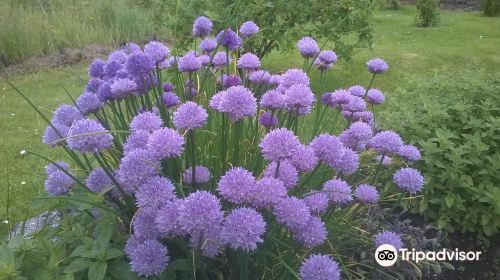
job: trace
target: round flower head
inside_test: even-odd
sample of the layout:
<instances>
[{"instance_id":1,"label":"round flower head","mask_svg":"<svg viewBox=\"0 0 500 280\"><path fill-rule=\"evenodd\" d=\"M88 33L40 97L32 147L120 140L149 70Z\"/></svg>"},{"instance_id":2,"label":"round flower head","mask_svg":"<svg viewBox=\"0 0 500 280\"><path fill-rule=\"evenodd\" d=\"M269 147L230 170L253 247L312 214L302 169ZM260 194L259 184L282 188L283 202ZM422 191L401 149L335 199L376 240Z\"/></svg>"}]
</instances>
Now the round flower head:
<instances>
[{"instance_id":1,"label":"round flower head","mask_svg":"<svg viewBox=\"0 0 500 280\"><path fill-rule=\"evenodd\" d=\"M215 39L211 38L206 38L201 41L199 46L200 50L204 53L209 53L216 49L217 45L217 41Z\"/></svg>"},{"instance_id":2,"label":"round flower head","mask_svg":"<svg viewBox=\"0 0 500 280\"><path fill-rule=\"evenodd\" d=\"M195 167L195 182L198 184L204 184L209 182L211 178L211 174L208 168L207 168L203 166L199 165ZM183 177L184 182L188 185L192 184L192 167L190 167L184 172Z\"/></svg>"},{"instance_id":3,"label":"round flower head","mask_svg":"<svg viewBox=\"0 0 500 280\"><path fill-rule=\"evenodd\" d=\"M160 234L155 222L155 220L158 209L157 207L144 207L138 209L134 216L132 223L133 231L135 236L141 241L147 240L154 239L158 238Z\"/></svg>"},{"instance_id":4,"label":"round flower head","mask_svg":"<svg viewBox=\"0 0 500 280\"><path fill-rule=\"evenodd\" d=\"M299 148L300 142L298 138L292 131L285 128L281 128L279 129L275 129L271 131L263 137L259 146L262 150L263 157L267 160L271 161L275 161L291 157L296 151Z\"/></svg>"},{"instance_id":5,"label":"round flower head","mask_svg":"<svg viewBox=\"0 0 500 280\"><path fill-rule=\"evenodd\" d=\"M79 120L83 119L83 116L78 109L74 106L69 105L65 104L61 104L55 111L51 122L57 124L69 127L75 122Z\"/></svg>"},{"instance_id":6,"label":"round flower head","mask_svg":"<svg viewBox=\"0 0 500 280\"><path fill-rule=\"evenodd\" d=\"M138 130L140 131L134 131L127 137L125 142L123 145L123 151L126 153L133 150L138 149L143 149L147 144L148 139L150 135L151 134L147 131L143 130Z\"/></svg>"},{"instance_id":7,"label":"round flower head","mask_svg":"<svg viewBox=\"0 0 500 280\"><path fill-rule=\"evenodd\" d=\"M340 172L343 174L348 175L352 174L358 169L359 165L359 155L354 151L350 148L344 148L344 153L342 157L341 162L337 164L335 168Z\"/></svg>"},{"instance_id":8,"label":"round flower head","mask_svg":"<svg viewBox=\"0 0 500 280\"><path fill-rule=\"evenodd\" d=\"M272 207L287 195L287 191L283 184L281 180L271 177L264 177L258 180L257 179L253 192L252 205L257 208Z\"/></svg>"},{"instance_id":9,"label":"round flower head","mask_svg":"<svg viewBox=\"0 0 500 280\"><path fill-rule=\"evenodd\" d=\"M277 203L274 207L273 212L276 217L277 222L286 226L293 230L302 228L307 225L311 216L308 208L305 202L295 197L286 197Z\"/></svg>"},{"instance_id":10,"label":"round flower head","mask_svg":"<svg viewBox=\"0 0 500 280\"><path fill-rule=\"evenodd\" d=\"M360 112L354 112L352 115L352 120L356 122L357 121L366 122L364 123L371 124L373 121L373 113L369 111L364 111Z\"/></svg>"},{"instance_id":11,"label":"round flower head","mask_svg":"<svg viewBox=\"0 0 500 280\"><path fill-rule=\"evenodd\" d=\"M346 204L352 200L352 193L351 188L346 182L339 179L333 179L328 181L324 185L323 190L327 195L330 201L335 204L342 205Z\"/></svg>"},{"instance_id":12,"label":"round flower head","mask_svg":"<svg viewBox=\"0 0 500 280\"><path fill-rule=\"evenodd\" d=\"M232 51L235 50L241 46L241 40L237 34L229 28L228 29L221 31L216 37L217 40L220 45Z\"/></svg>"},{"instance_id":13,"label":"round flower head","mask_svg":"<svg viewBox=\"0 0 500 280\"><path fill-rule=\"evenodd\" d=\"M251 72L248 76L248 80L249 79L251 83L256 84L267 84L269 81L270 76L271 76L269 72L264 70L259 70Z\"/></svg>"},{"instance_id":14,"label":"round flower head","mask_svg":"<svg viewBox=\"0 0 500 280\"><path fill-rule=\"evenodd\" d=\"M301 172L308 171L312 171L318 163L318 159L315 154L314 150L310 147L303 145L299 145L295 152L292 155L290 159L291 163L295 166L297 170Z\"/></svg>"},{"instance_id":15,"label":"round flower head","mask_svg":"<svg viewBox=\"0 0 500 280\"><path fill-rule=\"evenodd\" d=\"M401 146L398 152L398 155L407 160L412 161L416 161L420 159L421 157L421 155L419 149L414 146L410 145L404 145L402 146Z\"/></svg>"},{"instance_id":16,"label":"round flower head","mask_svg":"<svg viewBox=\"0 0 500 280\"><path fill-rule=\"evenodd\" d=\"M150 136L147 143L147 149L150 153L153 158L159 160L166 158L170 158L180 156L184 149L184 145L185 141L181 134L175 130L170 128L161 128L161 129L154 131Z\"/></svg>"},{"instance_id":17,"label":"round flower head","mask_svg":"<svg viewBox=\"0 0 500 280\"><path fill-rule=\"evenodd\" d=\"M49 175L55 172L55 171L62 170L59 168L60 167L65 170L69 170L70 167L69 164L63 161L57 161L56 164L60 166L58 167L54 164L52 163L48 164L45 168L47 175Z\"/></svg>"},{"instance_id":18,"label":"round flower head","mask_svg":"<svg viewBox=\"0 0 500 280\"><path fill-rule=\"evenodd\" d=\"M291 112L295 114L301 115L309 113L313 104L315 100L314 95L308 85L302 84L295 84L285 91L285 107Z\"/></svg>"},{"instance_id":19,"label":"round flower head","mask_svg":"<svg viewBox=\"0 0 500 280\"><path fill-rule=\"evenodd\" d=\"M227 93L227 91L220 91L213 95L209 102L209 107L214 110L220 112L224 112L222 105L225 97Z\"/></svg>"},{"instance_id":20,"label":"round flower head","mask_svg":"<svg viewBox=\"0 0 500 280\"><path fill-rule=\"evenodd\" d=\"M255 179L252 173L240 167L236 167L229 170L221 177L217 187L218 192L222 195L223 198L229 201L237 204L251 201L253 191L255 183Z\"/></svg>"},{"instance_id":21,"label":"round flower head","mask_svg":"<svg viewBox=\"0 0 500 280\"><path fill-rule=\"evenodd\" d=\"M272 128L277 126L278 122L278 118L269 112L265 112L260 116L259 121L262 125L268 129Z\"/></svg>"},{"instance_id":22,"label":"round flower head","mask_svg":"<svg viewBox=\"0 0 500 280\"><path fill-rule=\"evenodd\" d=\"M324 213L328 206L329 199L328 198L327 194L320 192L315 192L317 193L310 194L306 194L306 195L303 199L303 200L306 204L310 210L310 212L316 214L320 214Z\"/></svg>"},{"instance_id":23,"label":"round flower head","mask_svg":"<svg viewBox=\"0 0 500 280\"><path fill-rule=\"evenodd\" d=\"M120 63L116 61L108 61L104 67L104 77L109 78L115 77L118 72L119 71L123 69L123 65Z\"/></svg>"},{"instance_id":24,"label":"round flower head","mask_svg":"<svg viewBox=\"0 0 500 280\"><path fill-rule=\"evenodd\" d=\"M348 103L343 105L342 108L343 110L351 112L351 116L353 112L358 112L367 110L366 109L366 103L363 98L355 96L351 96Z\"/></svg>"},{"instance_id":25,"label":"round flower head","mask_svg":"<svg viewBox=\"0 0 500 280\"><path fill-rule=\"evenodd\" d=\"M151 41L145 45L144 48L144 53L150 57L155 63L166 60L167 58L170 54L170 49L164 44L160 42L156 41Z\"/></svg>"},{"instance_id":26,"label":"round flower head","mask_svg":"<svg viewBox=\"0 0 500 280\"><path fill-rule=\"evenodd\" d=\"M320 52L320 48L318 47L317 43L313 38L309 37L303 37L298 43L298 48L301 54L304 58L311 58L315 56Z\"/></svg>"},{"instance_id":27,"label":"round flower head","mask_svg":"<svg viewBox=\"0 0 500 280\"><path fill-rule=\"evenodd\" d=\"M100 87L104 82L104 81L98 78L91 78L88 82L85 88L85 91L95 93L97 93Z\"/></svg>"},{"instance_id":28,"label":"round flower head","mask_svg":"<svg viewBox=\"0 0 500 280\"><path fill-rule=\"evenodd\" d=\"M212 21L208 18L204 16L199 16L201 17L196 18L193 24L192 32L194 37L204 37L209 35L212 29L213 25Z\"/></svg>"},{"instance_id":29,"label":"round flower head","mask_svg":"<svg viewBox=\"0 0 500 280\"><path fill-rule=\"evenodd\" d=\"M372 104L380 104L384 103L385 99L384 95L380 90L376 89L370 89L367 94L368 102Z\"/></svg>"},{"instance_id":30,"label":"round flower head","mask_svg":"<svg viewBox=\"0 0 500 280\"><path fill-rule=\"evenodd\" d=\"M214 56L212 60L212 65L215 67L222 67L232 62L231 56L227 56L225 52L217 52Z\"/></svg>"},{"instance_id":31,"label":"round flower head","mask_svg":"<svg viewBox=\"0 0 500 280\"><path fill-rule=\"evenodd\" d=\"M86 180L86 185L92 192L97 193L101 192L103 190L108 187L112 187L113 183L111 179L104 170L104 169L99 167L99 168L94 169L89 175Z\"/></svg>"},{"instance_id":32,"label":"round flower head","mask_svg":"<svg viewBox=\"0 0 500 280\"><path fill-rule=\"evenodd\" d=\"M191 234L190 241L190 247L195 250L200 249L202 255L206 257L213 258L220 254L221 248L224 245L221 234L222 230L222 226L218 226L213 228L208 232L202 234L196 233Z\"/></svg>"},{"instance_id":33,"label":"round flower head","mask_svg":"<svg viewBox=\"0 0 500 280\"><path fill-rule=\"evenodd\" d=\"M148 240L143 243L138 245L130 257L130 262L131 270L142 276L148 277L161 274L167 266L170 259L169 257L167 248L159 242L155 240Z\"/></svg>"},{"instance_id":34,"label":"round flower head","mask_svg":"<svg viewBox=\"0 0 500 280\"><path fill-rule=\"evenodd\" d=\"M101 78L104 74L104 66L106 63L106 62L100 59L95 59L90 65L88 71L88 75L93 78Z\"/></svg>"},{"instance_id":35,"label":"round flower head","mask_svg":"<svg viewBox=\"0 0 500 280\"><path fill-rule=\"evenodd\" d=\"M257 243L263 243L262 235L264 234L266 227L266 223L261 214L250 208L235 208L226 218L223 224L221 235L224 242L229 244L229 246L235 250L242 248L245 251L253 251L257 249Z\"/></svg>"},{"instance_id":36,"label":"round flower head","mask_svg":"<svg viewBox=\"0 0 500 280\"><path fill-rule=\"evenodd\" d=\"M348 92L342 89L339 89L331 93L330 106L335 107L342 105L346 105L347 104L351 101L352 95Z\"/></svg>"},{"instance_id":37,"label":"round flower head","mask_svg":"<svg viewBox=\"0 0 500 280\"><path fill-rule=\"evenodd\" d=\"M245 117L250 117L256 114L257 106L257 102L251 91L245 87L241 86L235 86L228 88L220 106L223 112L228 114L230 119L234 122L238 121Z\"/></svg>"},{"instance_id":38,"label":"round flower head","mask_svg":"<svg viewBox=\"0 0 500 280\"><path fill-rule=\"evenodd\" d=\"M260 105L264 108L272 110L283 108L284 108L285 104L285 97L283 94L276 90L271 89L271 90L266 91L262 96L260 101Z\"/></svg>"},{"instance_id":39,"label":"round flower head","mask_svg":"<svg viewBox=\"0 0 500 280\"><path fill-rule=\"evenodd\" d=\"M82 152L97 152L108 148L113 145L113 137L101 124L94 120L88 119L83 119L74 123L69 130L67 139L68 145L70 149Z\"/></svg>"},{"instance_id":40,"label":"round flower head","mask_svg":"<svg viewBox=\"0 0 500 280\"><path fill-rule=\"evenodd\" d=\"M91 92L86 91L79 96L76 101L76 104L78 108L83 115L88 115L88 114L96 112L104 106L104 105L99 99L97 95Z\"/></svg>"},{"instance_id":41,"label":"round flower head","mask_svg":"<svg viewBox=\"0 0 500 280\"><path fill-rule=\"evenodd\" d=\"M162 100L165 106L168 108L174 107L180 104L180 100L178 96L175 93L171 92L164 92L162 96Z\"/></svg>"},{"instance_id":42,"label":"round flower head","mask_svg":"<svg viewBox=\"0 0 500 280\"><path fill-rule=\"evenodd\" d=\"M281 75L277 74L273 74L269 79L269 84L277 86L278 85L282 82L282 78Z\"/></svg>"},{"instance_id":43,"label":"round flower head","mask_svg":"<svg viewBox=\"0 0 500 280\"><path fill-rule=\"evenodd\" d=\"M312 255L302 263L300 270L300 275L303 280L340 280L340 270L338 264L329 257L321 255Z\"/></svg>"},{"instance_id":44,"label":"round flower head","mask_svg":"<svg viewBox=\"0 0 500 280\"><path fill-rule=\"evenodd\" d=\"M294 239L301 243L303 245L308 248L312 248L316 246L320 245L326 240L327 236L327 231L324 223L319 217L311 216L308 222L304 227L293 230Z\"/></svg>"},{"instance_id":45,"label":"round flower head","mask_svg":"<svg viewBox=\"0 0 500 280\"><path fill-rule=\"evenodd\" d=\"M162 88L164 92L171 92L173 91L175 87L172 83L168 82L162 84Z\"/></svg>"},{"instance_id":46,"label":"round flower head","mask_svg":"<svg viewBox=\"0 0 500 280\"><path fill-rule=\"evenodd\" d=\"M233 86L240 86L242 83L240 77L234 74L227 75L225 73L222 77L222 83L225 89L229 88Z\"/></svg>"},{"instance_id":47,"label":"round flower head","mask_svg":"<svg viewBox=\"0 0 500 280\"><path fill-rule=\"evenodd\" d=\"M367 124L363 122L355 122L350 125L350 127L341 134L339 138L345 146L355 149L358 149L359 146L372 138L373 134L372 127Z\"/></svg>"},{"instance_id":48,"label":"round flower head","mask_svg":"<svg viewBox=\"0 0 500 280\"><path fill-rule=\"evenodd\" d=\"M327 64L331 64L336 62L337 60L337 56L335 52L331 50L324 50L326 51L321 51L318 56L318 59Z\"/></svg>"},{"instance_id":49,"label":"round flower head","mask_svg":"<svg viewBox=\"0 0 500 280\"><path fill-rule=\"evenodd\" d=\"M285 89L286 89L296 84L302 84L308 86L310 85L310 80L306 73L303 70L299 69L289 69L280 77L282 77L282 81L281 86Z\"/></svg>"},{"instance_id":50,"label":"round flower head","mask_svg":"<svg viewBox=\"0 0 500 280\"><path fill-rule=\"evenodd\" d=\"M142 52L134 52L128 56L127 61L125 65L125 69L131 74L140 77L147 75L148 73L154 69L154 61L147 55Z\"/></svg>"},{"instance_id":51,"label":"round flower head","mask_svg":"<svg viewBox=\"0 0 500 280\"><path fill-rule=\"evenodd\" d=\"M179 216L183 208L183 200L177 199L172 200L164 202L161 207L158 211L155 220L156 225L160 233L164 235L175 236L182 236L186 233L182 231Z\"/></svg>"},{"instance_id":52,"label":"round flower head","mask_svg":"<svg viewBox=\"0 0 500 280\"><path fill-rule=\"evenodd\" d=\"M143 243L138 239L138 238L132 235L131 235L127 241L125 245L124 252L126 256L130 259L132 255L136 251L138 246Z\"/></svg>"},{"instance_id":53,"label":"round flower head","mask_svg":"<svg viewBox=\"0 0 500 280\"><path fill-rule=\"evenodd\" d=\"M208 55L202 55L198 56L198 58L202 66L209 66L211 63L211 57Z\"/></svg>"},{"instance_id":54,"label":"round flower head","mask_svg":"<svg viewBox=\"0 0 500 280\"><path fill-rule=\"evenodd\" d=\"M104 101L108 100L113 99L113 95L111 91L111 83L110 83L106 81L104 82L103 82L96 93L100 101Z\"/></svg>"},{"instance_id":55,"label":"round flower head","mask_svg":"<svg viewBox=\"0 0 500 280\"><path fill-rule=\"evenodd\" d=\"M160 117L156 114L152 112L145 112L141 113L134 117L130 123L130 129L135 132L136 131L143 130L147 131L152 132L161 128L163 124L163 122Z\"/></svg>"},{"instance_id":56,"label":"round flower head","mask_svg":"<svg viewBox=\"0 0 500 280\"><path fill-rule=\"evenodd\" d=\"M199 233L203 234L208 233L215 227L220 226L223 218L223 214L221 207L220 200L215 196L209 192L205 191L196 191L184 199L183 207L179 215L179 222L180 220L182 230L191 234Z\"/></svg>"},{"instance_id":57,"label":"round flower head","mask_svg":"<svg viewBox=\"0 0 500 280\"><path fill-rule=\"evenodd\" d=\"M374 204L378 202L380 197L378 192L374 186L363 184L361 185L360 185L355 189L354 194L360 201L369 204Z\"/></svg>"},{"instance_id":58,"label":"round flower head","mask_svg":"<svg viewBox=\"0 0 500 280\"><path fill-rule=\"evenodd\" d=\"M115 61L121 64L123 64L125 63L127 58L127 54L124 52L120 50L116 50L116 51L111 52L108 57L108 61Z\"/></svg>"},{"instance_id":59,"label":"round flower head","mask_svg":"<svg viewBox=\"0 0 500 280\"><path fill-rule=\"evenodd\" d=\"M150 153L145 150L140 149L136 149L126 153L124 157L121 159L117 173L117 177L120 184L125 191L129 193L134 193L143 183L148 181L152 177L157 175L158 163L151 157Z\"/></svg>"},{"instance_id":60,"label":"round flower head","mask_svg":"<svg viewBox=\"0 0 500 280\"><path fill-rule=\"evenodd\" d=\"M363 87L359 85L353 85L355 86L351 86L348 90L349 93L355 96L362 97L365 95L366 91L367 90Z\"/></svg>"},{"instance_id":61,"label":"round flower head","mask_svg":"<svg viewBox=\"0 0 500 280\"><path fill-rule=\"evenodd\" d=\"M251 53L244 53L238 60L237 64L238 68L244 69L247 70L257 70L261 65L260 59L255 55Z\"/></svg>"},{"instance_id":62,"label":"round flower head","mask_svg":"<svg viewBox=\"0 0 500 280\"><path fill-rule=\"evenodd\" d=\"M154 176L141 185L135 195L136 199L136 203L138 207L158 207L162 205L166 202L175 198L175 188L171 181L164 177L158 176Z\"/></svg>"},{"instance_id":63,"label":"round flower head","mask_svg":"<svg viewBox=\"0 0 500 280\"><path fill-rule=\"evenodd\" d=\"M404 245L399 235L393 232L389 231L385 231L378 233L375 237L375 246L378 247L384 244L389 244L393 246L398 250L404 247Z\"/></svg>"},{"instance_id":64,"label":"round flower head","mask_svg":"<svg viewBox=\"0 0 500 280\"><path fill-rule=\"evenodd\" d=\"M240 26L239 31L244 37L249 37L258 33L259 29L259 27L252 21L246 21Z\"/></svg>"},{"instance_id":65,"label":"round flower head","mask_svg":"<svg viewBox=\"0 0 500 280\"><path fill-rule=\"evenodd\" d=\"M136 53L141 51L141 48L135 43L131 42L127 42L124 46L122 46L121 50L125 53L129 55L130 54Z\"/></svg>"},{"instance_id":66,"label":"round flower head","mask_svg":"<svg viewBox=\"0 0 500 280\"><path fill-rule=\"evenodd\" d=\"M409 192L410 194L414 194L420 191L424 184L424 179L420 172L413 168L402 168L396 172L393 177L393 180L396 185L403 190Z\"/></svg>"},{"instance_id":67,"label":"round flower head","mask_svg":"<svg viewBox=\"0 0 500 280\"><path fill-rule=\"evenodd\" d=\"M388 69L388 65L387 64L383 59L379 58L375 58L375 59L370 60L367 62L368 70L370 73L377 74L381 74L385 73Z\"/></svg>"},{"instance_id":68,"label":"round flower head","mask_svg":"<svg viewBox=\"0 0 500 280\"><path fill-rule=\"evenodd\" d=\"M297 185L299 179L297 169L287 160L282 160L279 167L278 174L277 178L281 180L286 188L291 188ZM276 174L277 164L276 162L271 162L266 168L264 172L264 177L275 177Z\"/></svg>"},{"instance_id":69,"label":"round flower head","mask_svg":"<svg viewBox=\"0 0 500 280\"><path fill-rule=\"evenodd\" d=\"M402 147L403 143L399 135L396 133L392 131L384 131L377 133L373 138L373 148L380 152L381 154L396 153L398 152L401 147Z\"/></svg>"},{"instance_id":70,"label":"round flower head","mask_svg":"<svg viewBox=\"0 0 500 280\"><path fill-rule=\"evenodd\" d=\"M316 156L325 163L334 169L341 161L345 151L342 143L338 137L327 134L320 134L314 138L311 142L310 146L314 151Z\"/></svg>"},{"instance_id":71,"label":"round flower head","mask_svg":"<svg viewBox=\"0 0 500 280\"><path fill-rule=\"evenodd\" d=\"M75 183L73 179L64 172L60 170L57 170L48 175L44 185L45 191L51 196L55 196L64 195L68 194Z\"/></svg>"},{"instance_id":72,"label":"round flower head","mask_svg":"<svg viewBox=\"0 0 500 280\"><path fill-rule=\"evenodd\" d=\"M63 145L66 143L66 139L69 129L69 127L60 124L54 123L52 124L55 128L55 130L52 126L48 125L44 131L44 132L42 140L43 143L49 145L50 147L54 147L58 145Z\"/></svg>"},{"instance_id":73,"label":"round flower head","mask_svg":"<svg viewBox=\"0 0 500 280\"><path fill-rule=\"evenodd\" d=\"M196 56L193 52L189 52L184 56L180 57L178 60L178 68L180 72L195 72L201 68L201 62Z\"/></svg>"},{"instance_id":74,"label":"round flower head","mask_svg":"<svg viewBox=\"0 0 500 280\"><path fill-rule=\"evenodd\" d=\"M313 64L318 70L323 71L331 69L333 67L333 63L327 63L323 61L318 58L314 60Z\"/></svg>"},{"instance_id":75,"label":"round flower head","mask_svg":"<svg viewBox=\"0 0 500 280\"><path fill-rule=\"evenodd\" d=\"M202 107L194 102L188 101L180 106L177 110L173 115L173 122L176 128L182 130L187 130L199 128L203 127L207 123L208 115L207 111Z\"/></svg>"},{"instance_id":76,"label":"round flower head","mask_svg":"<svg viewBox=\"0 0 500 280\"><path fill-rule=\"evenodd\" d=\"M114 99L119 99L124 98L128 96L132 93L138 90L138 85L133 80L126 78L119 78L114 81L110 86L111 95L107 98Z\"/></svg>"}]
</instances>

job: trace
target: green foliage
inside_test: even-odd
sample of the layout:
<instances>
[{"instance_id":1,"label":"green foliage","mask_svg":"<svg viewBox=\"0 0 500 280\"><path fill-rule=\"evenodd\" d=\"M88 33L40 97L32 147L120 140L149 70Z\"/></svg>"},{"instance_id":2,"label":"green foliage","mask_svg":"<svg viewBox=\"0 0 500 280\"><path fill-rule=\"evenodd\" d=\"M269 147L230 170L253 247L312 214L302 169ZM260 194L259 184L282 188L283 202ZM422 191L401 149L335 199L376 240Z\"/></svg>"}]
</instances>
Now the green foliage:
<instances>
[{"instance_id":1,"label":"green foliage","mask_svg":"<svg viewBox=\"0 0 500 280\"><path fill-rule=\"evenodd\" d=\"M484 15L489 17L496 16L500 15L500 1L498 0L481 0L481 7L482 5Z\"/></svg>"},{"instance_id":2,"label":"green foliage","mask_svg":"<svg viewBox=\"0 0 500 280\"><path fill-rule=\"evenodd\" d=\"M418 0L417 5L418 12L417 21L417 26L424 27L428 27L437 25L439 20L438 5L438 0Z\"/></svg>"},{"instance_id":3,"label":"green foliage","mask_svg":"<svg viewBox=\"0 0 500 280\"><path fill-rule=\"evenodd\" d=\"M379 0L379 6L383 9L396 10L401 10L403 5L400 0Z\"/></svg>"},{"instance_id":4,"label":"green foliage","mask_svg":"<svg viewBox=\"0 0 500 280\"><path fill-rule=\"evenodd\" d=\"M411 90L400 90L402 100L413 100L392 113L398 118L391 121L394 125L400 124L403 134L409 139L415 140L422 147L424 161L419 166L427 180L424 190L424 198L419 209L425 217L435 222L439 228L443 228L449 231L469 231L492 235L498 232L500 228L500 148L500 79L499 73L489 75L482 73L468 71L460 75L442 77L441 75L425 81L415 81L406 86Z\"/></svg>"}]
</instances>

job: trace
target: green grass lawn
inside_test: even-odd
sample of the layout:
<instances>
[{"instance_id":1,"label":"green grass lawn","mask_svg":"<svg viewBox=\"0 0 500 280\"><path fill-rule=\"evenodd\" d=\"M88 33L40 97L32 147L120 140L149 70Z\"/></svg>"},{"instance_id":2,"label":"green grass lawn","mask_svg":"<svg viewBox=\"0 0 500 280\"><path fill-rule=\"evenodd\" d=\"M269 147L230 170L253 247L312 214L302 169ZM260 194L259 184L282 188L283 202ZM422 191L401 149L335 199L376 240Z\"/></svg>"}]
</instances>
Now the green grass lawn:
<instances>
[{"instance_id":1,"label":"green grass lawn","mask_svg":"<svg viewBox=\"0 0 500 280\"><path fill-rule=\"evenodd\" d=\"M378 11L374 12L375 24L375 37L373 50L364 50L355 55L350 61L340 61L328 75L328 89L368 83L370 76L366 70L365 62L370 58L377 56L387 59L391 70L376 81L375 85L386 93L387 102L382 109L387 114L392 106L399 106L403 103L407 106L419 106L410 100L397 100L395 93L398 88L405 88L406 82L412 79L425 79L434 75L458 73L465 69L491 72L500 70L500 18L486 18L477 13L449 12L441 11L441 26L433 28L416 28L414 24L416 11L413 7L408 7L401 11ZM43 192L44 170L45 163L31 156L21 156L20 150L33 150L53 158L58 158L58 150L49 148L41 143L41 136L46 125L43 121L3 80L0 84L0 129L2 136L0 143L0 158L2 162L0 170L0 218L4 217L8 205L11 216L19 218L30 214L28 207L31 198ZM71 103L61 86L65 86L74 97L82 92L84 85L73 73L86 78L86 65L75 65L68 67L49 70L34 74L12 78L11 81L48 115L62 102ZM272 53L264 62L265 68L276 71L291 67L300 67L302 62L298 54ZM316 72L313 76L313 82L320 78Z\"/></svg>"}]
</instances>

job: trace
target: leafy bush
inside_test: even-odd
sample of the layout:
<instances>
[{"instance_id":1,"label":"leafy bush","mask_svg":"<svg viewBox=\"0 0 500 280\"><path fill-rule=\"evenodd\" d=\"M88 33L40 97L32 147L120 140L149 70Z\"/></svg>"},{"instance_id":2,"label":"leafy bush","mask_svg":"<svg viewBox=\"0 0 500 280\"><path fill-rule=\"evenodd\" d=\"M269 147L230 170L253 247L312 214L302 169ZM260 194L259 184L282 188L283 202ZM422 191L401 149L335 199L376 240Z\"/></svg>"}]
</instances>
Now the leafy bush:
<instances>
[{"instance_id":1,"label":"leafy bush","mask_svg":"<svg viewBox=\"0 0 500 280\"><path fill-rule=\"evenodd\" d=\"M500 191L498 187L500 183L500 97L498 93L500 89L500 80L498 74L491 75L468 71L460 76L438 76L425 81L416 81L407 85L411 90L400 92L402 99L411 100L394 113L398 118L390 122L401 128L402 134L418 143L424 153L424 161L417 166L423 171L427 184L423 194L425 198L420 205L420 212L428 219L432 220L441 228L451 231L469 231L493 235L500 230Z\"/></svg>"},{"instance_id":2,"label":"leafy bush","mask_svg":"<svg viewBox=\"0 0 500 280\"><path fill-rule=\"evenodd\" d=\"M434 26L438 24L439 19L438 6L438 1L436 0L418 0L417 5L418 12L417 21L417 26L424 27Z\"/></svg>"},{"instance_id":3,"label":"leafy bush","mask_svg":"<svg viewBox=\"0 0 500 280\"><path fill-rule=\"evenodd\" d=\"M400 0L380 0L379 3L380 7L384 9L399 10L402 8L402 4Z\"/></svg>"},{"instance_id":4,"label":"leafy bush","mask_svg":"<svg viewBox=\"0 0 500 280\"><path fill-rule=\"evenodd\" d=\"M496 0L482 0L481 3L483 10L485 16L498 16L500 13L500 1Z\"/></svg>"}]
</instances>

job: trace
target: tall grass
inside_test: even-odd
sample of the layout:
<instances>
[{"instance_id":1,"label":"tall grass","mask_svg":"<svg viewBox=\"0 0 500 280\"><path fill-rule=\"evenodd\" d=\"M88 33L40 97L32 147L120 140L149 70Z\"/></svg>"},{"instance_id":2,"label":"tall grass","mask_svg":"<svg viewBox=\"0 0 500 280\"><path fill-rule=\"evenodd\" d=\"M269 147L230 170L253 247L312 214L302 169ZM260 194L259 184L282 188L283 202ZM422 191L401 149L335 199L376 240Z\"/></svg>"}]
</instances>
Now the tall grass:
<instances>
[{"instance_id":1,"label":"tall grass","mask_svg":"<svg viewBox=\"0 0 500 280\"><path fill-rule=\"evenodd\" d=\"M127 0L2 0L0 4L0 59L3 65L13 64L33 55L56 53L62 48L79 48L92 43L99 43L113 46L126 41L140 41L153 36L154 29L147 11L134 5Z\"/></svg>"}]
</instances>

